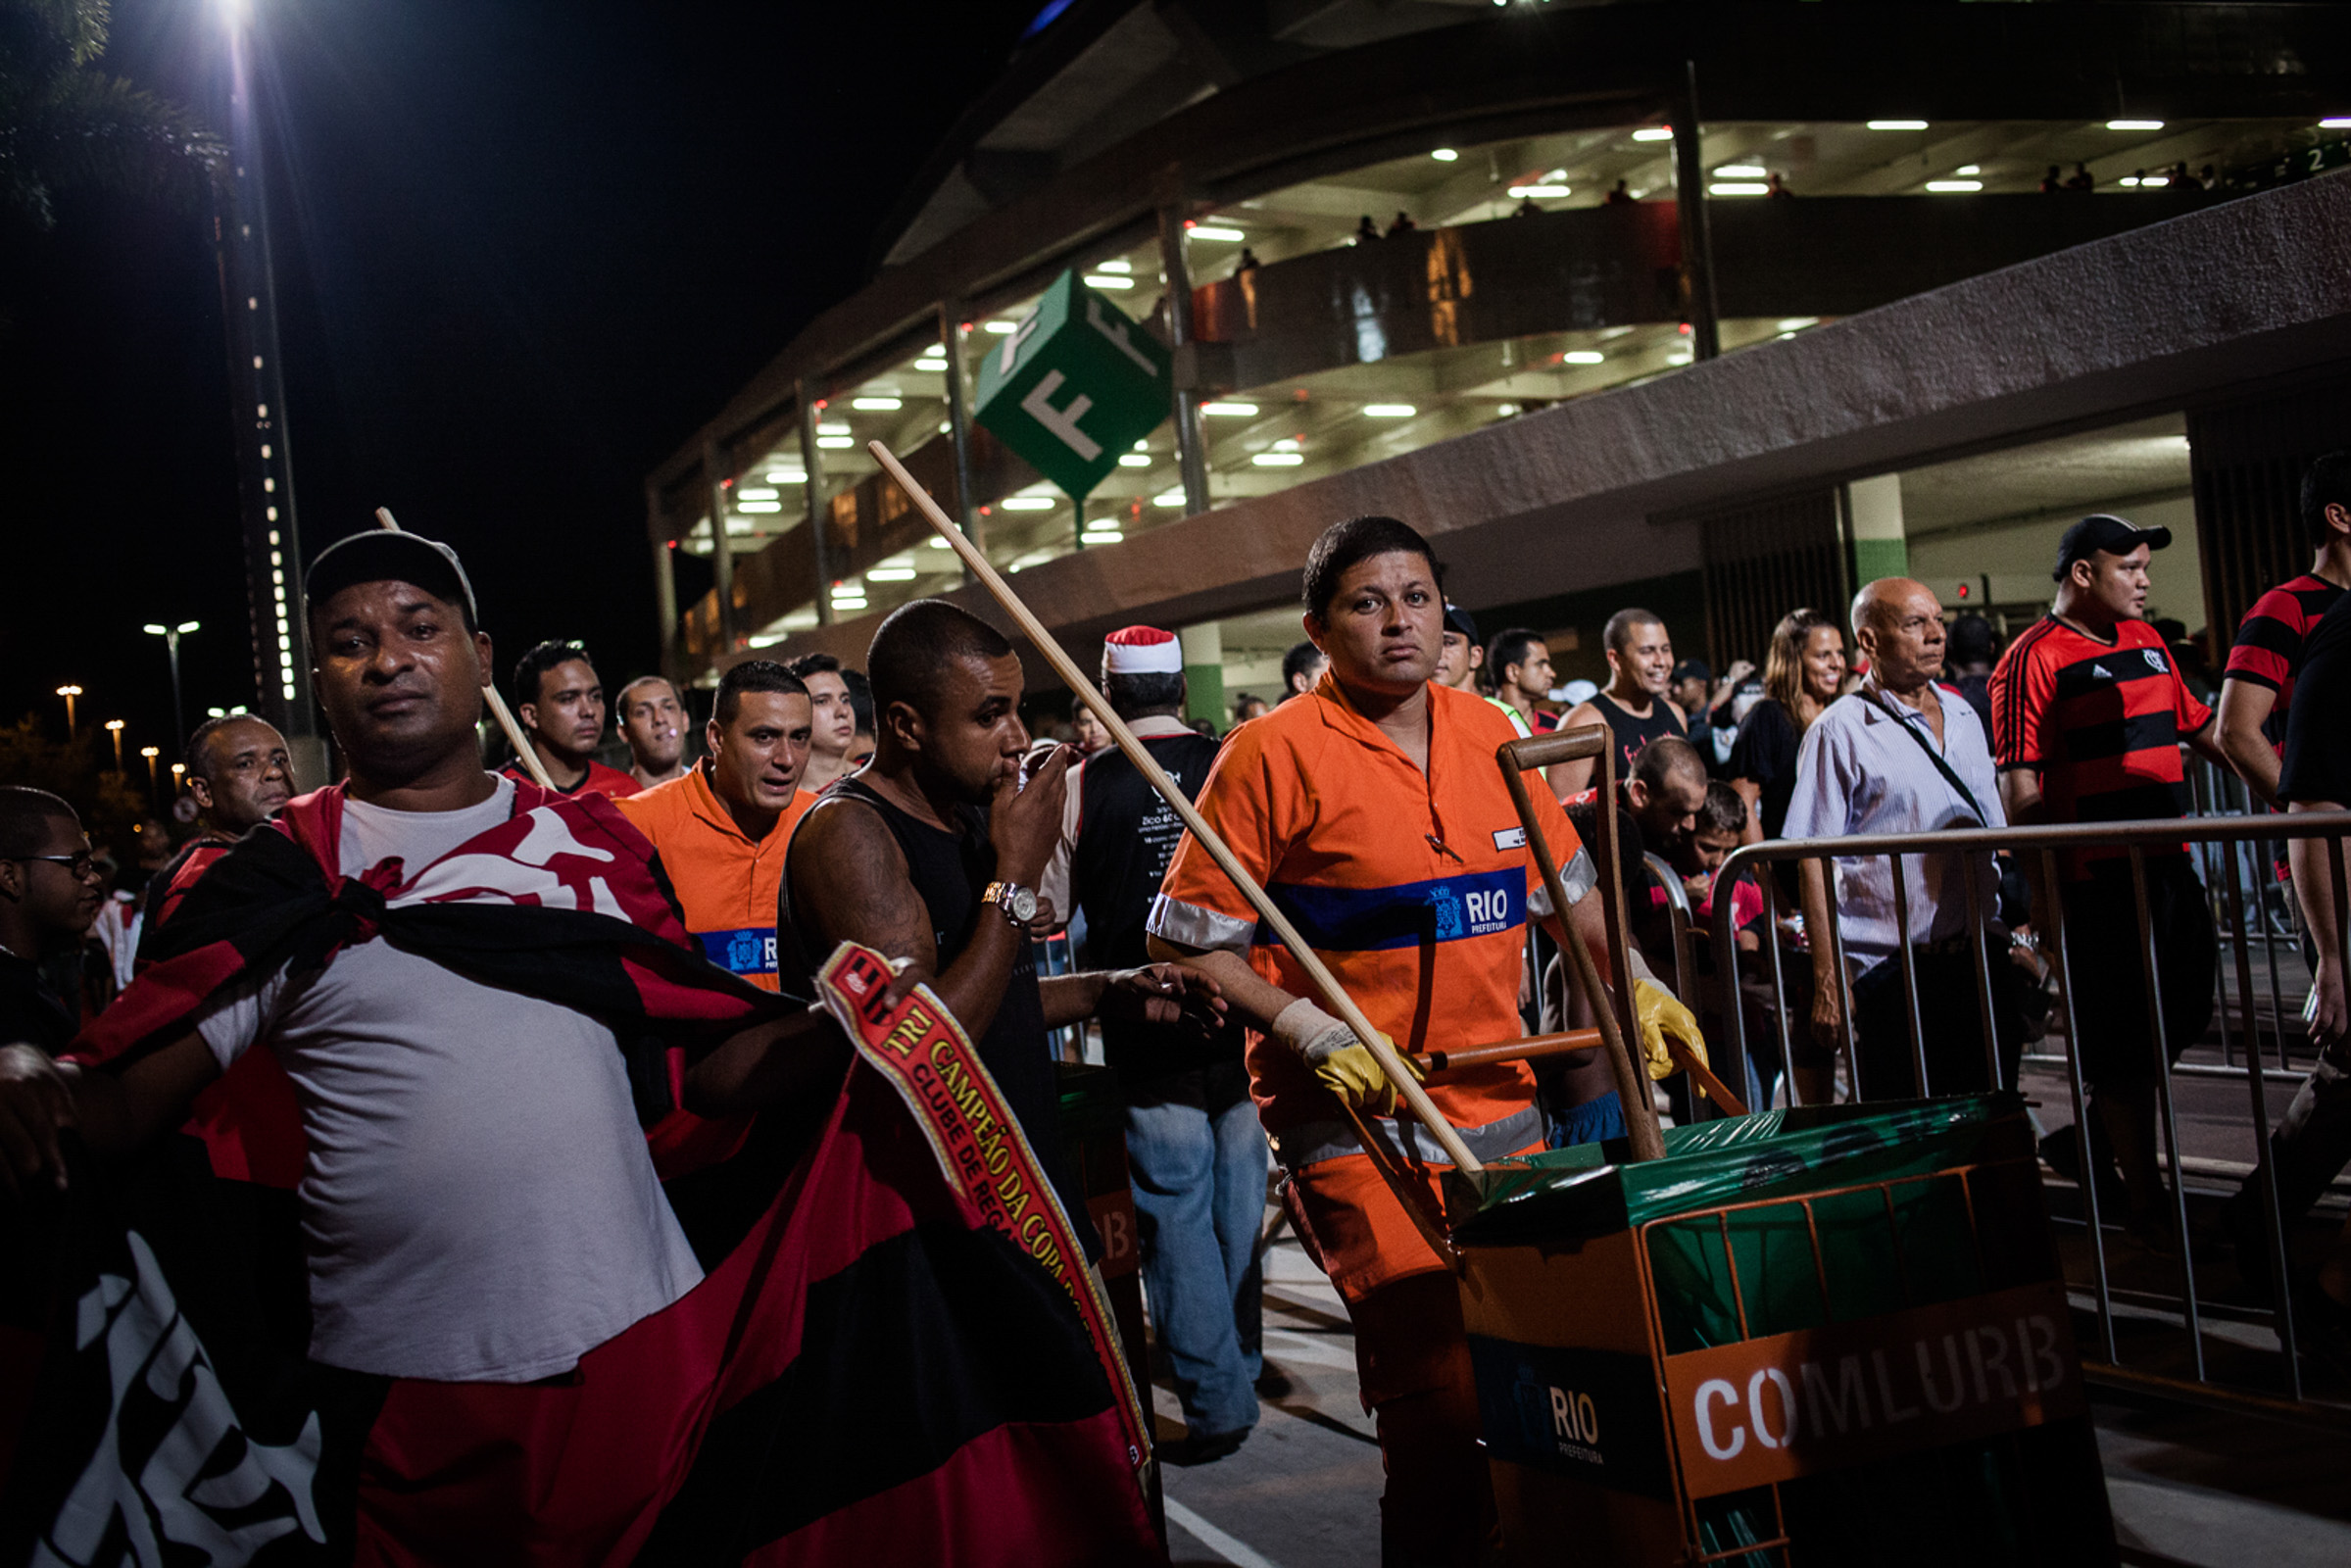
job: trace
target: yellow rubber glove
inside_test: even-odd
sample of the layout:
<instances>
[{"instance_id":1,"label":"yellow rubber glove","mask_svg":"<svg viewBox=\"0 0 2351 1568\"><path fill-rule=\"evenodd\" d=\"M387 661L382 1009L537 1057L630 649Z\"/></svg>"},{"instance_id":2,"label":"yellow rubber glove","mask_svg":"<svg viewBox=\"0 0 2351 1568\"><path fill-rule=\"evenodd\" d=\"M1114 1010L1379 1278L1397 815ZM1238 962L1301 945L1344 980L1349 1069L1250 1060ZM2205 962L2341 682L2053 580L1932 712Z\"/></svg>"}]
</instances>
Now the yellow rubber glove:
<instances>
[{"instance_id":1,"label":"yellow rubber glove","mask_svg":"<svg viewBox=\"0 0 2351 1568\"><path fill-rule=\"evenodd\" d=\"M1317 1079L1332 1093L1352 1106L1384 1116L1396 1115L1398 1093L1373 1055L1350 1032L1347 1037L1349 1043L1331 1051L1313 1064ZM1416 1081L1424 1080L1424 1071L1411 1055L1399 1053L1399 1058Z\"/></svg>"},{"instance_id":2,"label":"yellow rubber glove","mask_svg":"<svg viewBox=\"0 0 2351 1568\"><path fill-rule=\"evenodd\" d=\"M1680 1069L1665 1042L1670 1038L1682 1044L1696 1060L1710 1066L1703 1036L1691 1011L1662 986L1637 978L1634 993L1635 1010L1641 1032L1641 1043L1651 1080L1662 1080Z\"/></svg>"},{"instance_id":3,"label":"yellow rubber glove","mask_svg":"<svg viewBox=\"0 0 2351 1568\"><path fill-rule=\"evenodd\" d=\"M1358 1109L1393 1117L1398 1095L1374 1056L1347 1025L1307 999L1294 1001L1274 1019L1271 1034L1297 1052L1314 1071L1319 1081L1337 1097ZM1417 1081L1426 1075L1413 1056L1399 1053L1399 1056Z\"/></svg>"}]
</instances>

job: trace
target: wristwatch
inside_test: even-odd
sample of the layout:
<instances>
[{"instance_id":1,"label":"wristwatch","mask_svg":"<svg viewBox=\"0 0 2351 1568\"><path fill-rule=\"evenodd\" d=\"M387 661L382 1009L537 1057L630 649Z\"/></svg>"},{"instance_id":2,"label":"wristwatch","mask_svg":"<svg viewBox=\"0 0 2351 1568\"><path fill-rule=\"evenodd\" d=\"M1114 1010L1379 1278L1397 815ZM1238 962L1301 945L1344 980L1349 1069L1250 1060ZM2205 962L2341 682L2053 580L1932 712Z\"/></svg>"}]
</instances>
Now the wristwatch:
<instances>
[{"instance_id":1,"label":"wristwatch","mask_svg":"<svg viewBox=\"0 0 2351 1568\"><path fill-rule=\"evenodd\" d=\"M1013 882L997 881L991 883L983 894L981 903L997 905L1010 924L1023 928L1035 919L1039 911L1040 903L1037 893L1026 887Z\"/></svg>"}]
</instances>

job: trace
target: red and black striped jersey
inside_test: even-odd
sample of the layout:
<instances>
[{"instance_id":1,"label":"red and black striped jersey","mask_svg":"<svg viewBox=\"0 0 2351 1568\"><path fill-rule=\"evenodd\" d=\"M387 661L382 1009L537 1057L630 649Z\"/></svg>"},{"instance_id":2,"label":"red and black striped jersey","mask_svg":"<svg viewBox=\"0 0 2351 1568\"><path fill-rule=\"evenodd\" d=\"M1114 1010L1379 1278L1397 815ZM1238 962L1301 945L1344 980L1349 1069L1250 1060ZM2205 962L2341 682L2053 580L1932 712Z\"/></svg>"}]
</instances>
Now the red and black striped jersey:
<instances>
[{"instance_id":1,"label":"red and black striped jersey","mask_svg":"<svg viewBox=\"0 0 2351 1568\"><path fill-rule=\"evenodd\" d=\"M2282 758L2294 686L2303 664L2307 639L2320 618L2347 590L2307 572L2264 592L2243 617L2228 659L2225 678L2268 687L2278 693L2275 705L2263 727L2264 735Z\"/></svg>"},{"instance_id":2,"label":"red and black striped jersey","mask_svg":"<svg viewBox=\"0 0 2351 1568\"><path fill-rule=\"evenodd\" d=\"M2120 621L2113 643L2101 641L2047 615L2013 641L1990 679L1996 761L2003 770L2029 768L2038 773L2049 822L2102 822L2183 816L2188 809L2180 744L2211 722L2211 710L2188 691L2159 634L2143 620ZM2080 879L2098 860L2121 860L2127 852L2114 848L2068 852L2066 875Z\"/></svg>"}]
</instances>

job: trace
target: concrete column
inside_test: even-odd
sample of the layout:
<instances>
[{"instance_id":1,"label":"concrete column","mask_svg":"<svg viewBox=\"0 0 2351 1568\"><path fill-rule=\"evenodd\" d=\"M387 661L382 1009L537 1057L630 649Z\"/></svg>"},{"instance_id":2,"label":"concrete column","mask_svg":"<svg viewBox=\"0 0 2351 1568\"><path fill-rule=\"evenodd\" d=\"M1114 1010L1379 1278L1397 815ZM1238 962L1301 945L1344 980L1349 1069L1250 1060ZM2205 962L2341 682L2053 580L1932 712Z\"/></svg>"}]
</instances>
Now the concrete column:
<instances>
[{"instance_id":1,"label":"concrete column","mask_svg":"<svg viewBox=\"0 0 2351 1568\"><path fill-rule=\"evenodd\" d=\"M676 654L679 616L674 574L674 554L663 523L658 485L649 483L646 488L648 534L653 560L657 617L660 630L659 669L673 685L679 682Z\"/></svg>"},{"instance_id":2,"label":"concrete column","mask_svg":"<svg viewBox=\"0 0 2351 1568\"><path fill-rule=\"evenodd\" d=\"M804 473L804 499L807 510L807 526L810 529L816 580L816 614L819 625L829 625L833 618L830 592L832 581L825 514L829 499L824 483L820 449L817 444L817 414L813 390L808 378L801 378L794 383Z\"/></svg>"},{"instance_id":3,"label":"concrete column","mask_svg":"<svg viewBox=\"0 0 2351 1568\"><path fill-rule=\"evenodd\" d=\"M1678 217L1694 361L1710 360L1720 354L1719 314L1715 284L1694 62L1687 62L1673 116Z\"/></svg>"},{"instance_id":4,"label":"concrete column","mask_svg":"<svg viewBox=\"0 0 2351 1568\"><path fill-rule=\"evenodd\" d=\"M1170 346L1175 352L1173 410L1186 515L1206 512L1210 505L1205 450L1191 357L1182 352L1192 341L1192 291L1184 247L1185 202L1170 200L1159 207L1159 247L1166 291Z\"/></svg>"},{"instance_id":5,"label":"concrete column","mask_svg":"<svg viewBox=\"0 0 2351 1568\"><path fill-rule=\"evenodd\" d=\"M738 649L740 636L733 594L731 544L727 530L729 493L724 482L728 476L726 453L715 440L707 439L704 445L702 471L712 536L713 584L717 601L720 659L712 662L718 668Z\"/></svg>"},{"instance_id":6,"label":"concrete column","mask_svg":"<svg viewBox=\"0 0 2351 1568\"><path fill-rule=\"evenodd\" d=\"M1851 482L1845 486L1845 511L1855 589L1878 578L1909 575L1909 568L1899 474L1885 474Z\"/></svg>"},{"instance_id":7,"label":"concrete column","mask_svg":"<svg viewBox=\"0 0 2351 1568\"><path fill-rule=\"evenodd\" d=\"M970 449L970 400L963 350L962 301L950 299L939 306L939 333L943 357L947 363L945 375L955 486L952 514L966 536L984 552L986 547L973 495L973 472ZM975 579L967 566L962 577L967 585Z\"/></svg>"},{"instance_id":8,"label":"concrete column","mask_svg":"<svg viewBox=\"0 0 2351 1568\"><path fill-rule=\"evenodd\" d=\"M1187 685L1187 717L1194 722L1205 718L1221 733L1228 725L1225 705L1221 628L1218 622L1206 622L1178 631Z\"/></svg>"}]
</instances>

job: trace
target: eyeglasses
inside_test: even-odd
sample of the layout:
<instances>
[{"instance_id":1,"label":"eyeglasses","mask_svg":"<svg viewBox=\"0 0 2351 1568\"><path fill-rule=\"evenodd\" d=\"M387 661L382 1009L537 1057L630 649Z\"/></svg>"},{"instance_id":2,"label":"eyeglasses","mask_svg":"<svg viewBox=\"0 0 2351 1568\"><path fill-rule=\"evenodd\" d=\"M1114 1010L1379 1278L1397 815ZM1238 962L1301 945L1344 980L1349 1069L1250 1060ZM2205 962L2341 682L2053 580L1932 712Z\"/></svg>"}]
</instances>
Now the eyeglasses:
<instances>
[{"instance_id":1,"label":"eyeglasses","mask_svg":"<svg viewBox=\"0 0 2351 1568\"><path fill-rule=\"evenodd\" d=\"M44 861L66 865L71 875L76 878L86 878L96 870L94 852L85 851L73 855L47 855L11 857L10 858L22 861Z\"/></svg>"}]
</instances>

